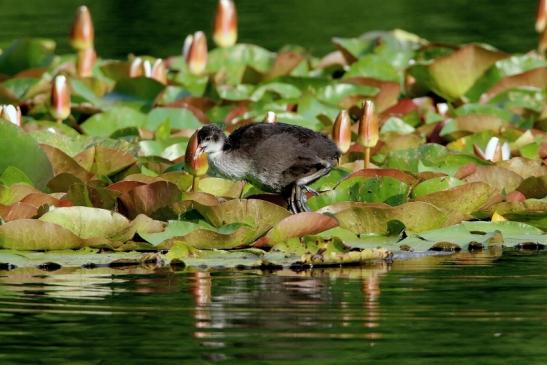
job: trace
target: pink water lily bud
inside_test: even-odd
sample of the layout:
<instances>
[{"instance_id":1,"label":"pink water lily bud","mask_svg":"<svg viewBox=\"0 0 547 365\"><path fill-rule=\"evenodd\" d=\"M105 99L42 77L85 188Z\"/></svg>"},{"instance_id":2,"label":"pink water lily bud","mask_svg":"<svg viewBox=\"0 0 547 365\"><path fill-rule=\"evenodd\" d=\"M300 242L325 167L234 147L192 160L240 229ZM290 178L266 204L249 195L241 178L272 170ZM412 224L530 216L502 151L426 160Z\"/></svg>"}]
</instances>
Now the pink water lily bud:
<instances>
[{"instance_id":1,"label":"pink water lily bud","mask_svg":"<svg viewBox=\"0 0 547 365\"><path fill-rule=\"evenodd\" d=\"M167 84L167 70L164 63L162 59L157 59L152 66L151 73L151 78L152 78L163 84Z\"/></svg>"},{"instance_id":2,"label":"pink water lily bud","mask_svg":"<svg viewBox=\"0 0 547 365\"><path fill-rule=\"evenodd\" d=\"M268 111L263 121L265 123L274 123L277 121L277 117L276 113L272 111Z\"/></svg>"},{"instance_id":3,"label":"pink water lily bud","mask_svg":"<svg viewBox=\"0 0 547 365\"><path fill-rule=\"evenodd\" d=\"M137 77L142 76L143 72L142 71L142 59L139 57L133 59L129 65L129 77L134 78L132 77Z\"/></svg>"},{"instance_id":4,"label":"pink water lily bud","mask_svg":"<svg viewBox=\"0 0 547 365\"><path fill-rule=\"evenodd\" d=\"M359 122L358 142L364 147L369 148L375 147L379 139L379 123L378 118L375 113L374 103L370 100L366 100L363 105L363 113Z\"/></svg>"},{"instance_id":5,"label":"pink water lily bud","mask_svg":"<svg viewBox=\"0 0 547 365\"><path fill-rule=\"evenodd\" d=\"M539 0L537 16L535 26L536 32L541 33L546 29L547 21L547 0Z\"/></svg>"},{"instance_id":6,"label":"pink water lily bud","mask_svg":"<svg viewBox=\"0 0 547 365\"><path fill-rule=\"evenodd\" d=\"M91 47L84 50L79 51L77 55L76 66L76 72L79 77L91 77L92 75L93 68L95 64L96 60L96 54L95 49Z\"/></svg>"},{"instance_id":7,"label":"pink water lily bud","mask_svg":"<svg viewBox=\"0 0 547 365\"><path fill-rule=\"evenodd\" d=\"M50 102L50 113L57 121L61 121L65 119L70 115L71 109L71 99L70 90L68 85L67 78L63 75L59 75L54 78L52 84Z\"/></svg>"},{"instance_id":8,"label":"pink water lily bud","mask_svg":"<svg viewBox=\"0 0 547 365\"><path fill-rule=\"evenodd\" d=\"M188 172L195 176L199 177L205 175L208 169L208 158L207 154L202 152L198 151L198 145L197 130L190 138L187 145L185 156L185 164Z\"/></svg>"},{"instance_id":9,"label":"pink water lily bud","mask_svg":"<svg viewBox=\"0 0 547 365\"><path fill-rule=\"evenodd\" d=\"M213 38L218 47L232 47L237 41L237 14L234 2L231 0L219 0L218 3L215 16Z\"/></svg>"},{"instance_id":10,"label":"pink water lily bud","mask_svg":"<svg viewBox=\"0 0 547 365\"><path fill-rule=\"evenodd\" d=\"M18 126L21 126L22 121L22 117L21 110L19 106L9 105L0 105L0 117Z\"/></svg>"},{"instance_id":11,"label":"pink water lily bud","mask_svg":"<svg viewBox=\"0 0 547 365\"><path fill-rule=\"evenodd\" d=\"M199 75L204 72L207 64L208 51L207 46L207 40L204 33L202 31L198 31L192 36L187 37L183 48L183 52L185 60L188 66L191 73L195 75Z\"/></svg>"},{"instance_id":12,"label":"pink water lily bud","mask_svg":"<svg viewBox=\"0 0 547 365\"><path fill-rule=\"evenodd\" d=\"M91 16L89 9L85 6L80 6L77 10L72 27L70 37L70 42L72 47L78 50L84 50L88 48L92 48L94 43L94 28Z\"/></svg>"},{"instance_id":13,"label":"pink water lily bud","mask_svg":"<svg viewBox=\"0 0 547 365\"><path fill-rule=\"evenodd\" d=\"M134 78L138 77L145 76L146 71L145 68L146 61L144 61L139 57L135 57L131 62L129 68L129 76L130 78Z\"/></svg>"},{"instance_id":14,"label":"pink water lily bud","mask_svg":"<svg viewBox=\"0 0 547 365\"><path fill-rule=\"evenodd\" d=\"M351 120L349 114L347 110L342 110L338 115L334 123L332 133L332 137L338 148L342 153L346 153L349 149L351 144Z\"/></svg>"},{"instance_id":15,"label":"pink water lily bud","mask_svg":"<svg viewBox=\"0 0 547 365\"><path fill-rule=\"evenodd\" d=\"M545 54L547 51L547 26L540 35L538 46L538 50L541 54Z\"/></svg>"}]
</instances>

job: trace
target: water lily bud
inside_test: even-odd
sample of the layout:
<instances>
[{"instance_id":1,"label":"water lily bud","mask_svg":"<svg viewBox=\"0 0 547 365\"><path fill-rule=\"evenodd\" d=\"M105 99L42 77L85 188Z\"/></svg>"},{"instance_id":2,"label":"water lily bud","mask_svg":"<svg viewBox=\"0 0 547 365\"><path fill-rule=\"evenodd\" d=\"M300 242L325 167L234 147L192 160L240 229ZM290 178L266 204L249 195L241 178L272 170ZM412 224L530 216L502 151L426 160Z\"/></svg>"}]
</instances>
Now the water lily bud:
<instances>
[{"instance_id":1,"label":"water lily bud","mask_svg":"<svg viewBox=\"0 0 547 365\"><path fill-rule=\"evenodd\" d=\"M151 78L152 78L163 84L167 84L167 70L164 63L162 59L157 59L154 63L152 67L151 74Z\"/></svg>"},{"instance_id":2,"label":"water lily bud","mask_svg":"<svg viewBox=\"0 0 547 365\"><path fill-rule=\"evenodd\" d=\"M92 71L96 61L96 53L94 48L87 48L87 49L79 51L77 56L76 65L76 72L79 77L88 77L92 76Z\"/></svg>"},{"instance_id":3,"label":"water lily bud","mask_svg":"<svg viewBox=\"0 0 547 365\"><path fill-rule=\"evenodd\" d=\"M193 41L193 34L188 34L190 35L187 35L184 41L182 52L183 58L186 60L190 49L192 45Z\"/></svg>"},{"instance_id":4,"label":"water lily bud","mask_svg":"<svg viewBox=\"0 0 547 365\"><path fill-rule=\"evenodd\" d=\"M436 106L436 109L439 114L444 117L446 116L449 110L449 107L447 103L438 103L434 106Z\"/></svg>"},{"instance_id":5,"label":"water lily bud","mask_svg":"<svg viewBox=\"0 0 547 365\"><path fill-rule=\"evenodd\" d=\"M370 148L375 147L379 139L379 128L378 119L374 111L374 103L370 100L366 100L363 105L363 113L359 123L358 142L364 147Z\"/></svg>"},{"instance_id":6,"label":"water lily bud","mask_svg":"<svg viewBox=\"0 0 547 365\"><path fill-rule=\"evenodd\" d=\"M150 61L148 60L144 60L142 64L143 73L145 77L151 77L152 73L152 65Z\"/></svg>"},{"instance_id":7,"label":"water lily bud","mask_svg":"<svg viewBox=\"0 0 547 365\"><path fill-rule=\"evenodd\" d=\"M237 40L237 13L233 0L219 0L216 11L214 26L214 30L213 39L218 46L224 48L233 46Z\"/></svg>"},{"instance_id":8,"label":"water lily bud","mask_svg":"<svg viewBox=\"0 0 547 365\"><path fill-rule=\"evenodd\" d=\"M9 105L0 105L0 117L18 126L21 126L22 121L22 117L21 110L19 106Z\"/></svg>"},{"instance_id":9,"label":"water lily bud","mask_svg":"<svg viewBox=\"0 0 547 365\"><path fill-rule=\"evenodd\" d=\"M71 102L70 89L69 89L66 77L63 75L59 75L54 78L52 85L50 103L50 113L56 120L60 121L66 119L70 115L71 109Z\"/></svg>"},{"instance_id":10,"label":"water lily bud","mask_svg":"<svg viewBox=\"0 0 547 365\"><path fill-rule=\"evenodd\" d=\"M276 113L272 111L268 111L263 121L265 123L274 123L277 121L277 117Z\"/></svg>"},{"instance_id":11,"label":"water lily bud","mask_svg":"<svg viewBox=\"0 0 547 365\"><path fill-rule=\"evenodd\" d=\"M197 75L202 74L205 70L207 63L208 50L207 47L207 41L204 33L198 30L193 36L187 45L188 37L185 42L185 52L184 56L187 64L191 73Z\"/></svg>"},{"instance_id":12,"label":"water lily bud","mask_svg":"<svg viewBox=\"0 0 547 365\"><path fill-rule=\"evenodd\" d=\"M349 149L351 144L351 120L349 114L347 110L342 110L338 115L334 123L332 133L332 137L338 148L342 153L346 153Z\"/></svg>"},{"instance_id":13,"label":"water lily bud","mask_svg":"<svg viewBox=\"0 0 547 365\"><path fill-rule=\"evenodd\" d=\"M92 48L94 41L94 29L92 19L89 10L86 6L80 6L77 10L72 27L70 36L70 40L72 47L78 50L84 50L88 48Z\"/></svg>"},{"instance_id":14,"label":"water lily bud","mask_svg":"<svg viewBox=\"0 0 547 365\"><path fill-rule=\"evenodd\" d=\"M489 141L483 154L483 158L493 162L497 162L503 160L510 160L510 148L507 142L502 144L498 137L492 137Z\"/></svg>"},{"instance_id":15,"label":"water lily bud","mask_svg":"<svg viewBox=\"0 0 547 365\"><path fill-rule=\"evenodd\" d=\"M129 69L129 77L132 78L140 77L144 75L143 62L143 60L139 57L135 57L130 64Z\"/></svg>"},{"instance_id":16,"label":"water lily bud","mask_svg":"<svg viewBox=\"0 0 547 365\"><path fill-rule=\"evenodd\" d=\"M187 170L194 176L201 176L205 175L208 169L208 157L206 153L203 153L197 150L198 148L197 130L191 137L188 142L185 155L185 162Z\"/></svg>"},{"instance_id":17,"label":"water lily bud","mask_svg":"<svg viewBox=\"0 0 547 365\"><path fill-rule=\"evenodd\" d=\"M518 191L514 191L507 194L507 195L505 199L508 202L522 202L526 200L526 197L522 192Z\"/></svg>"},{"instance_id":18,"label":"water lily bud","mask_svg":"<svg viewBox=\"0 0 547 365\"><path fill-rule=\"evenodd\" d=\"M482 150L477 144L473 144L473 151L476 156L483 160L486 160L486 158L483 151Z\"/></svg>"},{"instance_id":19,"label":"water lily bud","mask_svg":"<svg viewBox=\"0 0 547 365\"><path fill-rule=\"evenodd\" d=\"M541 33L546 29L547 21L547 0L539 0L538 10L537 15L535 26L536 32Z\"/></svg>"},{"instance_id":20,"label":"water lily bud","mask_svg":"<svg viewBox=\"0 0 547 365\"><path fill-rule=\"evenodd\" d=\"M545 54L547 51L547 26L543 31L540 36L538 47L538 51L542 54Z\"/></svg>"}]
</instances>

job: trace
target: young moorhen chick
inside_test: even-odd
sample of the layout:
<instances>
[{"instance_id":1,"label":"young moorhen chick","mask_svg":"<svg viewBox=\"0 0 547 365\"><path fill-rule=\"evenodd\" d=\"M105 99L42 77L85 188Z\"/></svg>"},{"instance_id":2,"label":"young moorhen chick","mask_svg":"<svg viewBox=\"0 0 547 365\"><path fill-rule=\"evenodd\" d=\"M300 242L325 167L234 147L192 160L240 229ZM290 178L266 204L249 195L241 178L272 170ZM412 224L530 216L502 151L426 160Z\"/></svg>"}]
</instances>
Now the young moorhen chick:
<instances>
[{"instance_id":1,"label":"young moorhen chick","mask_svg":"<svg viewBox=\"0 0 547 365\"><path fill-rule=\"evenodd\" d=\"M306 198L302 189L310 191L307 185L328 173L337 163L340 153L336 145L326 137L307 128L281 123L260 123L244 126L234 131L230 136L226 137L221 129L214 125L207 125L198 130L198 152L207 152L210 166L221 175L231 179L246 180L265 191L281 193L287 198L290 210L295 213L310 210L306 205Z\"/></svg>"}]
</instances>

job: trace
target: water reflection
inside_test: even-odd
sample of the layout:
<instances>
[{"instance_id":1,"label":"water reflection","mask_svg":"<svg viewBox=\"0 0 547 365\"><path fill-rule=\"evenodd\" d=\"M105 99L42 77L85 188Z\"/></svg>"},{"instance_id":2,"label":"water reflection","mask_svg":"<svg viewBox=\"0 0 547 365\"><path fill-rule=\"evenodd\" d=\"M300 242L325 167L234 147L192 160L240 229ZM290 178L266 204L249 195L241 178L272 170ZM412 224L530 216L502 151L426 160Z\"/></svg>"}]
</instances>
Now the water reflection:
<instances>
[{"instance_id":1,"label":"water reflection","mask_svg":"<svg viewBox=\"0 0 547 365\"><path fill-rule=\"evenodd\" d=\"M400 363L404 358L395 350L407 348L406 356L424 364L433 354L446 361L456 344L463 357L481 352L481 342L512 360L505 348L525 350L532 344L539 345L547 327L547 321L538 317L547 298L544 288L546 254L507 253L494 249L490 251L410 260L372 266L319 269L296 272L288 269L270 272L258 270L226 272L152 270L139 267L86 269L62 269L51 272L34 269L19 269L0 273L0 318L4 325L0 332L0 363L24 359L20 343L32 344L34 353L51 360L71 354L71 360L110 359L112 364L123 361L129 352L143 361L166 364L182 361L239 363L249 359L254 364L270 364L279 361L326 363ZM38 336L42 324L49 328L48 339ZM87 343L96 344L87 351ZM540 350L541 355L547 355L547 350Z\"/></svg>"}]
</instances>

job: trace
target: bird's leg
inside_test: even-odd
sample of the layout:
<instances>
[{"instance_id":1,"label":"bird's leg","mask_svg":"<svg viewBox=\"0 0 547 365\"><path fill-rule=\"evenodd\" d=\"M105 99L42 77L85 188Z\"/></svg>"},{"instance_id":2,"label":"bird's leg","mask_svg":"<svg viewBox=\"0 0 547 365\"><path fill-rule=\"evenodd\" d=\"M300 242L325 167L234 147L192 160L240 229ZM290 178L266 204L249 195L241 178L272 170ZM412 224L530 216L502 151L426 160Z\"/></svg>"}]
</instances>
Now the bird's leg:
<instances>
[{"instance_id":1,"label":"bird's leg","mask_svg":"<svg viewBox=\"0 0 547 365\"><path fill-rule=\"evenodd\" d=\"M295 197L296 207L299 213L300 212L307 212L311 211L306 202L306 197L303 191L301 186L297 184L295 184Z\"/></svg>"},{"instance_id":2,"label":"bird's leg","mask_svg":"<svg viewBox=\"0 0 547 365\"><path fill-rule=\"evenodd\" d=\"M295 203L295 189L296 185L292 185L290 189L287 200L288 204L288 208L293 214L298 213Z\"/></svg>"}]
</instances>

